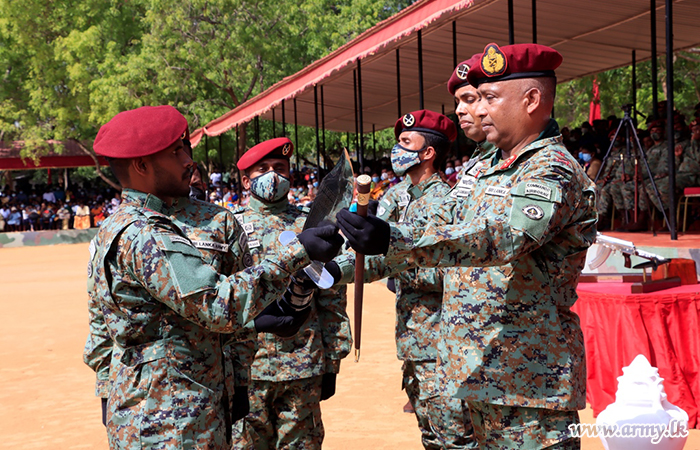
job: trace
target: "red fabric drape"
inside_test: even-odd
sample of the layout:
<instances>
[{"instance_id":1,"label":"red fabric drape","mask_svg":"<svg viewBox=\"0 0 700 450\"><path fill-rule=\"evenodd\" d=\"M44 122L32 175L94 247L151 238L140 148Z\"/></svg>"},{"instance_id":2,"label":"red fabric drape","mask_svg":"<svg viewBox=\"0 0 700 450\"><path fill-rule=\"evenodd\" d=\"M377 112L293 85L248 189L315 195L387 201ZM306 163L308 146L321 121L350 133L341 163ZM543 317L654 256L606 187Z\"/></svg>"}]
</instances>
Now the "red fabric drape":
<instances>
[{"instance_id":1,"label":"red fabric drape","mask_svg":"<svg viewBox=\"0 0 700 450\"><path fill-rule=\"evenodd\" d=\"M593 82L593 98L590 104L589 119L589 123L593 124L593 121L601 118L600 101L600 97L599 86L597 80L597 76Z\"/></svg>"},{"instance_id":2,"label":"red fabric drape","mask_svg":"<svg viewBox=\"0 0 700 450\"><path fill-rule=\"evenodd\" d=\"M580 283L577 290L579 299L572 309L579 315L585 341L587 369L587 400L591 405L595 416L616 400L617 378L622 375L622 368L630 364L637 354L644 354L653 366L659 369L669 401L685 410L689 416L689 427L698 428L698 415L700 407L700 289L697 285L685 286L649 294L630 294L630 283Z\"/></svg>"}]
</instances>

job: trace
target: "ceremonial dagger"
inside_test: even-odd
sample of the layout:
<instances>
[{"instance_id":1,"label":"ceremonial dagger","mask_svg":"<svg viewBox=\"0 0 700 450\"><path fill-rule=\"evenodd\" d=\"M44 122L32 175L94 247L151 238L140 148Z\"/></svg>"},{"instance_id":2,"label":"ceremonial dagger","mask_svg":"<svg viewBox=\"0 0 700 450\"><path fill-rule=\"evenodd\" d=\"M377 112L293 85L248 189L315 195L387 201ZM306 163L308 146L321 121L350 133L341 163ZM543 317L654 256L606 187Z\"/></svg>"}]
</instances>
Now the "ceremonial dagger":
<instances>
[{"instance_id":1,"label":"ceremonial dagger","mask_svg":"<svg viewBox=\"0 0 700 450\"><path fill-rule=\"evenodd\" d=\"M364 274L364 255L358 252L356 254L355 268L354 305L354 311L355 333L354 339L355 349L355 362L359 362L361 341L362 316L363 300ZM363 217L367 216L370 189L371 187L371 177L365 174L357 177L357 214Z\"/></svg>"}]
</instances>

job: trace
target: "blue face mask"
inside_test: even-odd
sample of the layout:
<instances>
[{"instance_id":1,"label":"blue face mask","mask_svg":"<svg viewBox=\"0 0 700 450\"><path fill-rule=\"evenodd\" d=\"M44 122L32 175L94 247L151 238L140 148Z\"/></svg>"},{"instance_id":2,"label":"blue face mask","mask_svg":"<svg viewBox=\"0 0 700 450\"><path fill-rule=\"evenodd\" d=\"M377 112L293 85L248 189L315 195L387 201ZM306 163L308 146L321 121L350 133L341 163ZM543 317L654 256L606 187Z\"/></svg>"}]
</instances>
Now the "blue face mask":
<instances>
[{"instance_id":1,"label":"blue face mask","mask_svg":"<svg viewBox=\"0 0 700 450\"><path fill-rule=\"evenodd\" d=\"M374 183L378 183L380 181L380 177L373 177L372 180Z\"/></svg>"},{"instance_id":2,"label":"blue face mask","mask_svg":"<svg viewBox=\"0 0 700 450\"><path fill-rule=\"evenodd\" d=\"M422 162L419 156L419 153L426 149L424 147L417 150L411 150L404 147L398 143L392 148L391 157L391 162L394 173L398 176L402 176L411 168L418 165Z\"/></svg>"},{"instance_id":3,"label":"blue face mask","mask_svg":"<svg viewBox=\"0 0 700 450\"><path fill-rule=\"evenodd\" d=\"M283 176L273 171L270 171L251 179L251 191L255 196L264 201L272 203L281 200L290 191L290 180Z\"/></svg>"},{"instance_id":4,"label":"blue face mask","mask_svg":"<svg viewBox=\"0 0 700 450\"><path fill-rule=\"evenodd\" d=\"M579 152L579 159L586 163L590 162L592 158L592 155L588 153L583 152Z\"/></svg>"}]
</instances>

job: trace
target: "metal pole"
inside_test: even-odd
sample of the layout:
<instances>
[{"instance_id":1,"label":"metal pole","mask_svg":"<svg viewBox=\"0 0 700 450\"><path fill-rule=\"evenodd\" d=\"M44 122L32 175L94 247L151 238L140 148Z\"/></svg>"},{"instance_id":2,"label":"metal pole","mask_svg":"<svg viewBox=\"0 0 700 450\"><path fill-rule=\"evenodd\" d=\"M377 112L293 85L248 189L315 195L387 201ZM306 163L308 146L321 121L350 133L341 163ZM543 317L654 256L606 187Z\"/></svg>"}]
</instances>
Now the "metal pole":
<instances>
[{"instance_id":1,"label":"metal pole","mask_svg":"<svg viewBox=\"0 0 700 450\"><path fill-rule=\"evenodd\" d=\"M422 32L420 29L418 32L418 59L419 81L419 109L424 109L424 96L423 73L423 65L422 42Z\"/></svg>"},{"instance_id":2,"label":"metal pole","mask_svg":"<svg viewBox=\"0 0 700 450\"><path fill-rule=\"evenodd\" d=\"M457 68L457 38L456 25L456 21L452 21L452 43L453 63L453 67Z\"/></svg>"},{"instance_id":3,"label":"metal pole","mask_svg":"<svg viewBox=\"0 0 700 450\"><path fill-rule=\"evenodd\" d=\"M219 135L219 143L218 141L219 146L218 150L219 154L219 159L222 171L225 170L224 167L223 160L222 141L222 136L224 135Z\"/></svg>"},{"instance_id":4,"label":"metal pole","mask_svg":"<svg viewBox=\"0 0 700 450\"><path fill-rule=\"evenodd\" d=\"M375 132L376 132L375 128L375 124L373 124L372 126L372 130L373 148L373 158L376 165L377 158L376 151L376 137Z\"/></svg>"},{"instance_id":5,"label":"metal pole","mask_svg":"<svg viewBox=\"0 0 700 450\"><path fill-rule=\"evenodd\" d=\"M637 121L637 107L636 103L637 99L636 91L637 87L636 72L636 50L632 50L632 110L632 116L635 126Z\"/></svg>"},{"instance_id":6,"label":"metal pole","mask_svg":"<svg viewBox=\"0 0 700 450\"><path fill-rule=\"evenodd\" d=\"M536 0L532 0L532 8L531 6L532 12L532 41L533 43L537 43L537 15Z\"/></svg>"},{"instance_id":7,"label":"metal pole","mask_svg":"<svg viewBox=\"0 0 700 450\"><path fill-rule=\"evenodd\" d=\"M513 0L508 0L508 18L509 40L509 44L512 45L515 43L514 36L514 29L513 6Z\"/></svg>"},{"instance_id":8,"label":"metal pole","mask_svg":"<svg viewBox=\"0 0 700 450\"><path fill-rule=\"evenodd\" d=\"M297 170L300 170L301 166L300 164L299 153L298 131L297 112L297 102L295 97L293 101L294 111L294 119L295 141L295 151L297 167Z\"/></svg>"},{"instance_id":9,"label":"metal pole","mask_svg":"<svg viewBox=\"0 0 700 450\"><path fill-rule=\"evenodd\" d=\"M314 103L315 125L316 147L316 156L317 170L319 170L319 176L320 174L320 143L319 128L318 105L318 92L317 85L314 85Z\"/></svg>"},{"instance_id":10,"label":"metal pole","mask_svg":"<svg viewBox=\"0 0 700 450\"><path fill-rule=\"evenodd\" d=\"M286 137L286 119L285 106L285 102L286 101L282 100L282 136L285 137Z\"/></svg>"},{"instance_id":11,"label":"metal pole","mask_svg":"<svg viewBox=\"0 0 700 450\"><path fill-rule=\"evenodd\" d=\"M668 151L669 209L668 216L668 224L671 235L671 240L677 240L676 220L675 209L675 175L676 170L675 166L673 116L674 118L674 94L673 41L673 21L672 0L666 0L665 4L666 42L666 58L667 74L666 78L667 88L667 115L666 120Z\"/></svg>"},{"instance_id":12,"label":"metal pole","mask_svg":"<svg viewBox=\"0 0 700 450\"><path fill-rule=\"evenodd\" d=\"M400 74L400 59L399 50L397 47L396 52L396 76L397 94L397 98L398 110L397 117L401 117L402 113L401 102L401 88L400 79L401 81Z\"/></svg>"},{"instance_id":13,"label":"metal pole","mask_svg":"<svg viewBox=\"0 0 700 450\"><path fill-rule=\"evenodd\" d=\"M236 185L236 190L240 198L241 191L241 187L242 187L240 182L241 178L240 170L237 167L237 163L240 159L239 138L239 128L237 124L235 129L236 131L236 168L238 176L237 182Z\"/></svg>"},{"instance_id":14,"label":"metal pole","mask_svg":"<svg viewBox=\"0 0 700 450\"><path fill-rule=\"evenodd\" d=\"M652 95L652 101L653 115L654 119L659 119L657 110L658 106L658 90L657 51L656 45L657 41L656 36L656 0L650 0L650 6L651 32L650 30L651 38L651 61Z\"/></svg>"},{"instance_id":15,"label":"metal pole","mask_svg":"<svg viewBox=\"0 0 700 450\"><path fill-rule=\"evenodd\" d=\"M360 59L357 59L357 70L358 90L359 132L359 155L358 159L359 161L361 174L363 172L365 164L364 160L363 123L363 113L362 90L361 65Z\"/></svg>"},{"instance_id":16,"label":"metal pole","mask_svg":"<svg viewBox=\"0 0 700 450\"><path fill-rule=\"evenodd\" d=\"M324 92L324 87L322 84L321 89L321 113L322 135L322 141L321 148L323 149L324 153L324 155L326 150L325 129L325 115Z\"/></svg>"},{"instance_id":17,"label":"metal pole","mask_svg":"<svg viewBox=\"0 0 700 450\"><path fill-rule=\"evenodd\" d=\"M275 114L275 110L273 107L272 112L272 126L273 138L276 138L276 121Z\"/></svg>"},{"instance_id":18,"label":"metal pole","mask_svg":"<svg viewBox=\"0 0 700 450\"><path fill-rule=\"evenodd\" d=\"M260 133L259 116L255 116L254 121L254 137L256 145L259 144L260 140Z\"/></svg>"},{"instance_id":19,"label":"metal pole","mask_svg":"<svg viewBox=\"0 0 700 450\"><path fill-rule=\"evenodd\" d=\"M357 84L357 71L356 68L353 72L353 77L354 99L355 121L355 147L357 155L358 161L359 164L359 147L357 139L358 131L358 117Z\"/></svg>"}]
</instances>

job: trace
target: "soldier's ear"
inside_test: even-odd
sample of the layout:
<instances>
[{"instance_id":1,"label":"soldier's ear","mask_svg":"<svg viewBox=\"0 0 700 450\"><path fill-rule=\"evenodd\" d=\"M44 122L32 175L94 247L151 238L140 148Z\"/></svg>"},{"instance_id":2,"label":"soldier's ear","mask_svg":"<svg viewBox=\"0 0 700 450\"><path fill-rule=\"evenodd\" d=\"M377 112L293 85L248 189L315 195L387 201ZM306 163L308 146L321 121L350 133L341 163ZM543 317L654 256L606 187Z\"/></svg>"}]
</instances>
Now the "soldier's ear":
<instances>
[{"instance_id":1,"label":"soldier's ear","mask_svg":"<svg viewBox=\"0 0 700 450\"><path fill-rule=\"evenodd\" d=\"M130 166L133 171L138 175L144 177L147 173L150 161L148 161L143 157L139 157L137 158L133 158Z\"/></svg>"},{"instance_id":2,"label":"soldier's ear","mask_svg":"<svg viewBox=\"0 0 700 450\"><path fill-rule=\"evenodd\" d=\"M244 189L246 190L250 190L251 183L250 179L247 174L246 175L245 173L241 175L241 183Z\"/></svg>"},{"instance_id":3,"label":"soldier's ear","mask_svg":"<svg viewBox=\"0 0 700 450\"><path fill-rule=\"evenodd\" d=\"M541 104L542 100L542 93L539 88L535 87L531 87L525 94L525 103L527 110L528 114L532 114Z\"/></svg>"}]
</instances>

